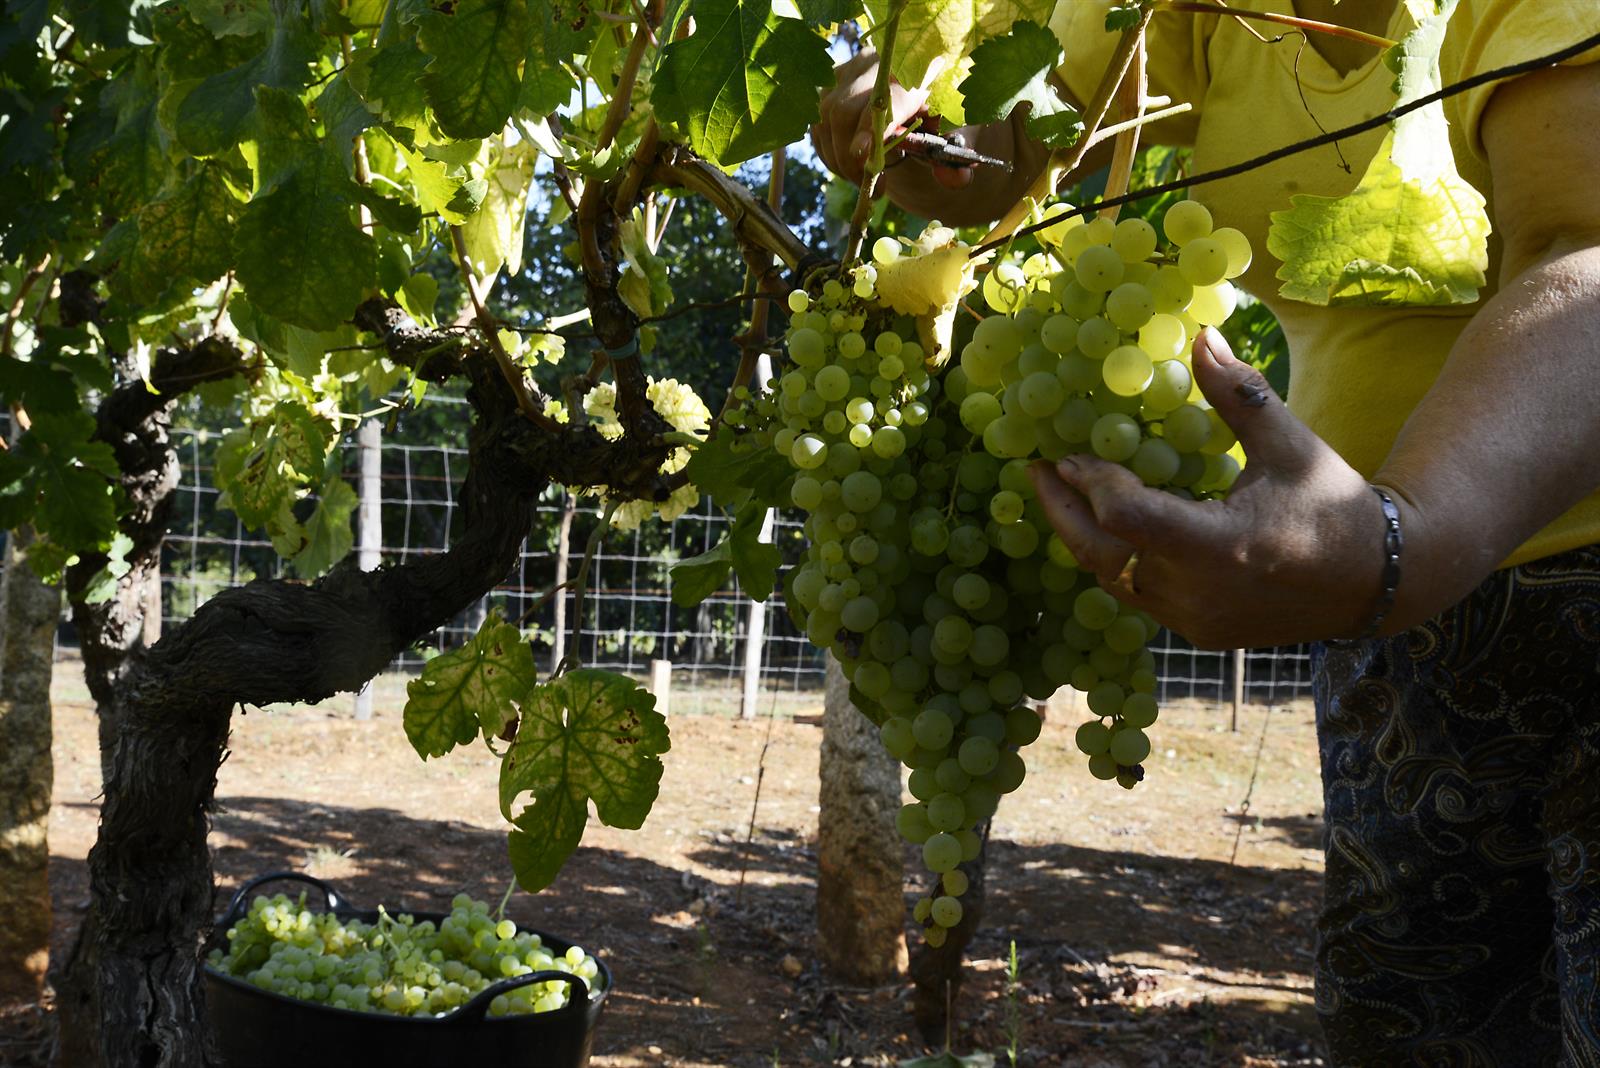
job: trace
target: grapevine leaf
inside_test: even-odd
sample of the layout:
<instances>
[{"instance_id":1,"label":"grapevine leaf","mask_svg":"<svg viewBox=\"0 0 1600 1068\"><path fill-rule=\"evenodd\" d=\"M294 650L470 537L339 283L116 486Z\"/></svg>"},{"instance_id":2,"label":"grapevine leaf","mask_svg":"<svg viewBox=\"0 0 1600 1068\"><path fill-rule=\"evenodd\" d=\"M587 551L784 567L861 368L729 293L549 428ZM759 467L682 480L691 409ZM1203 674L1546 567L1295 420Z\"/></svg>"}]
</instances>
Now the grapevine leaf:
<instances>
[{"instance_id":1,"label":"grapevine leaf","mask_svg":"<svg viewBox=\"0 0 1600 1068\"><path fill-rule=\"evenodd\" d=\"M520 93L519 67L527 56L532 27L525 0L461 0L449 14L431 12L421 19L418 38L421 49L434 58L420 82L441 130L452 139L485 138L501 131L517 104Z\"/></svg>"},{"instance_id":2,"label":"grapevine leaf","mask_svg":"<svg viewBox=\"0 0 1600 1068\"><path fill-rule=\"evenodd\" d=\"M447 163L429 158L421 153L402 146L397 146L417 196L418 202L425 211L436 211L444 221L454 224L464 223L479 207L487 192L487 183L480 179L473 179L468 175L455 174Z\"/></svg>"},{"instance_id":3,"label":"grapevine leaf","mask_svg":"<svg viewBox=\"0 0 1600 1068\"><path fill-rule=\"evenodd\" d=\"M525 140L511 145L496 145L490 152L488 165L483 174L486 190L478 211L462 224L462 233L469 261L480 278L493 279L503 266L513 276L520 270L526 229L527 201L532 184L537 150Z\"/></svg>"},{"instance_id":4,"label":"grapevine leaf","mask_svg":"<svg viewBox=\"0 0 1600 1068\"><path fill-rule=\"evenodd\" d=\"M359 503L357 493L336 473L324 481L316 507L304 525L305 545L291 558L294 569L300 577L309 579L322 574L348 554L353 544L352 517Z\"/></svg>"},{"instance_id":5,"label":"grapevine leaf","mask_svg":"<svg viewBox=\"0 0 1600 1068\"><path fill-rule=\"evenodd\" d=\"M878 268L877 285L881 298L897 312L916 317L920 340L931 365L941 365L949 356L955 315L962 298L976 286L976 268L988 260L992 253L972 259L970 247L960 241L951 229L930 227L917 238L913 255L903 255L893 262Z\"/></svg>"},{"instance_id":6,"label":"grapevine leaf","mask_svg":"<svg viewBox=\"0 0 1600 1068\"><path fill-rule=\"evenodd\" d=\"M350 318L376 274L376 242L351 219L359 188L345 173L341 163L318 150L303 104L292 93L263 88L260 92L263 133L260 143L260 190L244 212L237 229L237 277L258 309L285 322L317 330L331 329Z\"/></svg>"},{"instance_id":7,"label":"grapevine leaf","mask_svg":"<svg viewBox=\"0 0 1600 1068\"><path fill-rule=\"evenodd\" d=\"M119 474L115 457L109 444L91 440L96 425L93 416L81 410L65 414L36 414L31 427L8 451L0 455L0 521L8 529L28 520L58 545L69 551L102 550L109 546L115 529L116 505L112 482Z\"/></svg>"},{"instance_id":8,"label":"grapevine leaf","mask_svg":"<svg viewBox=\"0 0 1600 1068\"><path fill-rule=\"evenodd\" d=\"M748 445L740 451L734 447L739 438L733 430L720 426L714 436L693 449L683 471L689 481L725 509L736 511L753 497L770 506L785 505L793 472L789 462L770 449Z\"/></svg>"},{"instance_id":9,"label":"grapevine leaf","mask_svg":"<svg viewBox=\"0 0 1600 1068\"><path fill-rule=\"evenodd\" d=\"M368 207L379 224L397 234L411 234L417 230L421 222L421 211L417 206L386 195L369 186L363 186L356 189L355 194L360 202Z\"/></svg>"},{"instance_id":10,"label":"grapevine leaf","mask_svg":"<svg viewBox=\"0 0 1600 1068\"><path fill-rule=\"evenodd\" d=\"M329 441L328 426L298 402L282 401L273 408L271 415L248 431L236 430L226 435L217 455L217 481L224 491L221 503L232 509L249 528L263 528L293 499L302 483L322 478Z\"/></svg>"},{"instance_id":11,"label":"grapevine leaf","mask_svg":"<svg viewBox=\"0 0 1600 1068\"><path fill-rule=\"evenodd\" d=\"M304 84L306 72L316 55L316 40L296 8L280 0L275 0L273 7L274 28L265 48L246 62L200 81L183 99L176 112L176 132L182 144L195 156L217 155L247 137L256 109L257 89L265 87L294 91Z\"/></svg>"},{"instance_id":12,"label":"grapevine leaf","mask_svg":"<svg viewBox=\"0 0 1600 1068\"><path fill-rule=\"evenodd\" d=\"M809 613L794 592L794 584L800 570L798 566L790 566L784 573L781 585L785 609L791 623L797 632L804 634Z\"/></svg>"},{"instance_id":13,"label":"grapevine leaf","mask_svg":"<svg viewBox=\"0 0 1600 1068\"><path fill-rule=\"evenodd\" d=\"M80 408L81 403L74 378L71 372L36 354L28 360L10 358L0 360L0 395L8 405L19 406L31 414L47 413L68 414Z\"/></svg>"},{"instance_id":14,"label":"grapevine leaf","mask_svg":"<svg viewBox=\"0 0 1600 1068\"><path fill-rule=\"evenodd\" d=\"M673 603L681 607L693 607L721 589L726 582L733 566L732 533L725 535L710 549L693 557L685 559L672 566L669 571L669 584Z\"/></svg>"},{"instance_id":15,"label":"grapevine leaf","mask_svg":"<svg viewBox=\"0 0 1600 1068\"><path fill-rule=\"evenodd\" d=\"M765 602L771 594L776 582L776 573L782 562L781 552L772 543L761 540L760 535L767 512L764 507L752 501L739 510L735 517L729 539L731 550L731 563L744 592L757 602Z\"/></svg>"},{"instance_id":16,"label":"grapevine leaf","mask_svg":"<svg viewBox=\"0 0 1600 1068\"><path fill-rule=\"evenodd\" d=\"M191 17L216 36L238 35L247 36L272 30L274 23L271 0L187 0L187 8Z\"/></svg>"},{"instance_id":17,"label":"grapevine leaf","mask_svg":"<svg viewBox=\"0 0 1600 1068\"><path fill-rule=\"evenodd\" d=\"M406 37L378 48L364 49L354 54L345 72L358 95L383 121L404 126L417 126L424 120L426 101L420 81L431 59L417 47L414 38Z\"/></svg>"},{"instance_id":18,"label":"grapevine leaf","mask_svg":"<svg viewBox=\"0 0 1600 1068\"><path fill-rule=\"evenodd\" d=\"M1483 196L1458 175L1452 154L1442 104L1436 102L1395 121L1353 192L1341 197L1293 195L1289 210L1273 212L1267 248L1283 262L1277 273L1283 296L1319 305L1437 305L1475 302L1485 279L1489 225ZM1428 14L1433 4L1407 0L1422 9L1417 27L1385 55L1385 62L1395 71L1398 106L1437 90L1442 83L1438 57L1456 0L1438 0L1437 13Z\"/></svg>"},{"instance_id":19,"label":"grapevine leaf","mask_svg":"<svg viewBox=\"0 0 1600 1068\"><path fill-rule=\"evenodd\" d=\"M360 133L376 123L376 117L356 92L346 73L342 72L329 81L317 98L314 106L317 116L326 132L326 144L341 160L348 174L354 175L355 142Z\"/></svg>"},{"instance_id":20,"label":"grapevine leaf","mask_svg":"<svg viewBox=\"0 0 1600 1068\"><path fill-rule=\"evenodd\" d=\"M1018 19L1045 24L1055 5L1055 0L912 0L901 14L890 72L905 86L923 86L932 69L947 73L958 69L963 57L971 54L984 39L1007 33ZM876 23L889 17L892 0L868 0L867 8Z\"/></svg>"},{"instance_id":21,"label":"grapevine leaf","mask_svg":"<svg viewBox=\"0 0 1600 1068\"><path fill-rule=\"evenodd\" d=\"M1107 10L1104 25L1107 32L1119 32L1131 29L1137 26L1142 16L1141 6L1136 3L1115 4Z\"/></svg>"},{"instance_id":22,"label":"grapevine leaf","mask_svg":"<svg viewBox=\"0 0 1600 1068\"><path fill-rule=\"evenodd\" d=\"M819 91L835 80L825 40L800 21L774 16L769 0L694 0L691 9L697 25L692 35L664 47L651 96L657 113L663 120L679 124L687 131L692 149L728 167L799 139L819 116Z\"/></svg>"},{"instance_id":23,"label":"grapevine leaf","mask_svg":"<svg viewBox=\"0 0 1600 1068\"><path fill-rule=\"evenodd\" d=\"M579 669L533 688L520 703L521 717L516 737L502 764L499 793L502 812L517 828L510 833L509 852L519 884L532 893L549 886L582 837L591 800L600 819L607 826L633 829L642 825L658 793L663 767L659 756L671 748L665 717L655 710L655 697L628 677L594 669ZM513 816L513 803L526 792L532 792L533 802Z\"/></svg>"},{"instance_id":24,"label":"grapevine leaf","mask_svg":"<svg viewBox=\"0 0 1600 1068\"><path fill-rule=\"evenodd\" d=\"M1017 21L1006 36L987 39L972 52L972 69L961 85L966 123L989 123L1007 120L1018 105L1029 105L1026 127L1032 137L1051 148L1067 147L1081 137L1084 127L1078 112L1059 98L1046 79L1061 64L1061 45L1052 31L1029 21Z\"/></svg>"},{"instance_id":25,"label":"grapevine leaf","mask_svg":"<svg viewBox=\"0 0 1600 1068\"><path fill-rule=\"evenodd\" d=\"M114 536L107 554L107 562L87 583L81 595L82 602L91 605L105 603L115 595L117 581L131 571L131 565L126 559L126 555L133 547L132 539L119 531Z\"/></svg>"},{"instance_id":26,"label":"grapevine leaf","mask_svg":"<svg viewBox=\"0 0 1600 1068\"><path fill-rule=\"evenodd\" d=\"M619 228L619 237L626 263L618 287L618 294L639 317L647 318L663 314L674 301L666 262L650 248L645 221L641 210L636 208L633 213Z\"/></svg>"},{"instance_id":27,"label":"grapevine leaf","mask_svg":"<svg viewBox=\"0 0 1600 1068\"><path fill-rule=\"evenodd\" d=\"M531 649L516 627L501 619L496 609L468 643L427 661L420 676L408 683L403 723L408 739L423 759L444 755L458 745L470 744L481 731L486 738L498 735L514 715L513 702L523 699L538 682Z\"/></svg>"},{"instance_id":28,"label":"grapevine leaf","mask_svg":"<svg viewBox=\"0 0 1600 1068\"><path fill-rule=\"evenodd\" d=\"M538 59L524 64L519 105L535 115L546 115L568 103L578 86L565 64L584 46L584 35L572 28L576 13L551 0L531 0L530 11L532 16L530 54Z\"/></svg>"},{"instance_id":29,"label":"grapevine leaf","mask_svg":"<svg viewBox=\"0 0 1600 1068\"><path fill-rule=\"evenodd\" d=\"M172 192L141 208L136 218L137 239L118 267L117 282L130 298L140 303L153 303L174 286L189 287L208 284L223 275L231 267L234 224L240 206L216 165L206 164Z\"/></svg>"}]
</instances>

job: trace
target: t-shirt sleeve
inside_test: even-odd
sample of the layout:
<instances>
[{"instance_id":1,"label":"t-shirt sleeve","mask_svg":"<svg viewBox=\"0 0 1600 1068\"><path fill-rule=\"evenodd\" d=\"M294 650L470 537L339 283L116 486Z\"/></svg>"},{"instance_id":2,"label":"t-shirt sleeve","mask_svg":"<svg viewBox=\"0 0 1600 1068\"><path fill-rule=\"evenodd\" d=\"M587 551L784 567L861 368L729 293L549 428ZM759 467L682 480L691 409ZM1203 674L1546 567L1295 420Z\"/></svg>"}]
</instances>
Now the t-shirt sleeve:
<instances>
[{"instance_id":1,"label":"t-shirt sleeve","mask_svg":"<svg viewBox=\"0 0 1600 1068\"><path fill-rule=\"evenodd\" d=\"M1174 103L1191 103L1191 111L1161 122L1148 131L1151 139L1164 144L1192 146L1198 127L1201 106L1209 78L1206 47L1217 20L1215 16L1159 11L1150 23L1147 33L1147 70L1150 94L1169 96ZM1063 45L1064 61L1056 73L1080 107L1092 97L1116 47L1120 34L1105 30L1105 15L1114 0L1057 0L1049 26Z\"/></svg>"},{"instance_id":2,"label":"t-shirt sleeve","mask_svg":"<svg viewBox=\"0 0 1600 1068\"><path fill-rule=\"evenodd\" d=\"M1441 56L1441 72L1447 85L1482 72L1521 62L1568 47L1600 32L1600 3L1595 0L1464 0L1451 18ZM1484 84L1445 100L1446 118L1461 131L1472 152L1480 159L1486 159L1480 132L1481 119L1494 92L1508 82L1504 80ZM1600 61L1600 46L1569 60L1569 64Z\"/></svg>"}]
</instances>

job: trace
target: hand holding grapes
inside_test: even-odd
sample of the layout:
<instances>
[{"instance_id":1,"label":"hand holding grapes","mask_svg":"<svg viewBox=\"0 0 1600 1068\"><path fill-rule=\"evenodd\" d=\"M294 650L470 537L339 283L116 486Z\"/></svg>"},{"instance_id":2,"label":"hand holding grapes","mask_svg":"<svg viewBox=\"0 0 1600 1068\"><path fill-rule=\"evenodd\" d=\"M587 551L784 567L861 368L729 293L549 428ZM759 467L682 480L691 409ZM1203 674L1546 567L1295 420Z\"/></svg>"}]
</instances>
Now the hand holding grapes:
<instances>
[{"instance_id":1,"label":"hand holding grapes","mask_svg":"<svg viewBox=\"0 0 1600 1068\"><path fill-rule=\"evenodd\" d=\"M1381 506L1363 478L1286 408L1258 371L1235 358L1218 331L1207 329L1195 339L1193 371L1210 404L1240 439L1249 461L1225 501L1193 501L1147 486L1128 468L1084 452L1052 465L1041 461L1031 470L1040 501L1064 542L1112 595L1143 610L1203 648L1233 648L1355 636L1371 613L1382 562L1374 532L1382 527ZM1129 581L1117 582L1134 551L1139 555Z\"/></svg>"}]
</instances>

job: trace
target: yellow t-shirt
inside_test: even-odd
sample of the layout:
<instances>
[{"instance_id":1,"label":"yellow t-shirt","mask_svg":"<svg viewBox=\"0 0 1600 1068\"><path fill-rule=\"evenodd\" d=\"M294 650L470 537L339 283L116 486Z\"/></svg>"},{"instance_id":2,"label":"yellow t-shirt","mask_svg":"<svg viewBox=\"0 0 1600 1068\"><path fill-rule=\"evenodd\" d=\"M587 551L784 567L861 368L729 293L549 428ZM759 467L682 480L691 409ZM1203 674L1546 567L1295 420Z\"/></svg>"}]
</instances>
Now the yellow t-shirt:
<instances>
[{"instance_id":1,"label":"yellow t-shirt","mask_svg":"<svg viewBox=\"0 0 1600 1068\"><path fill-rule=\"evenodd\" d=\"M1427 308L1326 308L1281 298L1275 274L1281 263L1266 250L1270 212L1288 208L1295 192L1335 196L1351 191L1384 137L1382 128L1344 140L1340 146L1352 172L1343 171L1334 146L1321 147L1190 191L1211 210L1218 226L1234 226L1249 237L1256 257L1239 283L1266 303L1282 323L1291 354L1289 407L1359 471L1370 478L1382 465L1405 421L1434 381L1458 336L1480 304ZM1148 66L1152 92L1192 103L1194 111L1157 125L1160 142L1193 145L1196 171L1228 166L1319 133L1359 121L1393 107L1392 76L1375 49L1368 63L1342 76L1295 33L1276 43L1262 43L1229 17L1158 12L1151 23ZM1600 31L1600 0L1462 0L1450 22L1440 61L1444 83L1560 49ZM1059 0L1050 24L1067 49L1060 76L1078 101L1091 97L1118 35L1103 30L1107 0ZM1492 203L1490 177L1478 129L1482 114L1499 81L1454 96L1444 101L1458 172ZM1600 541L1600 494L1597 490L1520 547L1503 567ZM1292 0L1235 0L1234 8L1293 14ZM1495 294L1500 244L1490 236L1488 279L1479 302ZM1396 40L1415 25L1398 0L1387 36ZM1282 28L1254 21L1269 41ZM1599 48L1578 61L1600 60Z\"/></svg>"}]
</instances>

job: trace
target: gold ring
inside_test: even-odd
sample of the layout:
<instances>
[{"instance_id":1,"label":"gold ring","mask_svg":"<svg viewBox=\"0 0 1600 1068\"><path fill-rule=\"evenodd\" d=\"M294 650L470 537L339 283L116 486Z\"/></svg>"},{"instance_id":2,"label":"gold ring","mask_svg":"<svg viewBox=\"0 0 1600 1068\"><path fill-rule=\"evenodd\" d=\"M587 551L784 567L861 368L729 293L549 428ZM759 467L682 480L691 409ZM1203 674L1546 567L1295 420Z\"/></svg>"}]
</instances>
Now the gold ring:
<instances>
[{"instance_id":1,"label":"gold ring","mask_svg":"<svg viewBox=\"0 0 1600 1068\"><path fill-rule=\"evenodd\" d=\"M1139 561L1139 554L1137 550L1131 553L1114 582L1115 585L1130 594L1137 596L1141 592L1136 588L1135 574Z\"/></svg>"}]
</instances>

